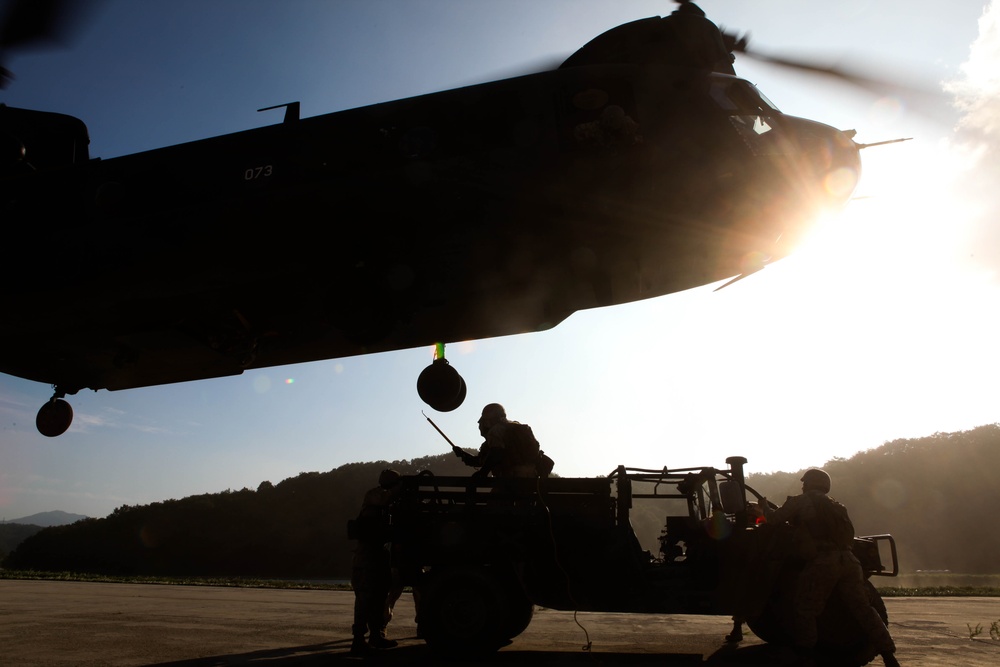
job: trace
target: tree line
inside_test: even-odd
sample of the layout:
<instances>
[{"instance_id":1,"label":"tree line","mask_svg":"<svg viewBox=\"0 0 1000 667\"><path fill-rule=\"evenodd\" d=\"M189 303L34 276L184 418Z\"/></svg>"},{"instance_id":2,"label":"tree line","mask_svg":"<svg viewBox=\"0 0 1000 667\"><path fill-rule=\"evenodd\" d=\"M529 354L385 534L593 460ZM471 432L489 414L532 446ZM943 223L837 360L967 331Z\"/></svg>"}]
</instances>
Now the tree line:
<instances>
[{"instance_id":1,"label":"tree line","mask_svg":"<svg viewBox=\"0 0 1000 667\"><path fill-rule=\"evenodd\" d=\"M376 485L380 471L390 466L407 475L427 469L439 474L468 474L469 469L451 455L406 461L351 463L327 472L305 472L276 484L264 481L255 489L230 490L135 506L123 505L104 518L85 519L69 525L47 528L27 538L2 562L8 569L87 572L122 575L215 576L293 578L348 578L351 570L352 546L347 537L347 521L357 516L364 493Z\"/></svg>"},{"instance_id":2,"label":"tree line","mask_svg":"<svg viewBox=\"0 0 1000 667\"><path fill-rule=\"evenodd\" d=\"M1 563L8 553L27 538L41 530L41 526L30 524L4 523L0 523L0 561Z\"/></svg>"},{"instance_id":3,"label":"tree line","mask_svg":"<svg viewBox=\"0 0 1000 667\"><path fill-rule=\"evenodd\" d=\"M2 562L6 568L130 575L271 577L276 578L348 578L351 570L352 544L347 538L346 523L357 515L364 493L375 485L380 471L391 466L406 475L428 470L438 475L468 475L471 471L450 453L407 461L351 463L327 472L305 472L275 484L264 481L254 490L226 491L136 506L122 505L109 516L41 530L23 540ZM834 459L823 466L833 477L832 495L847 506L859 534L893 533L898 545L901 570L944 569L966 573L996 573L1000 546L1000 533L991 527L996 507L1000 506L1000 486L994 464L1000 452L1000 425L994 424L959 433L940 433L924 438L893 441L846 459ZM800 491L801 471L748 475L748 484L778 504ZM633 525L639 535L658 535L664 520L663 511L643 506L633 512Z\"/></svg>"}]
</instances>

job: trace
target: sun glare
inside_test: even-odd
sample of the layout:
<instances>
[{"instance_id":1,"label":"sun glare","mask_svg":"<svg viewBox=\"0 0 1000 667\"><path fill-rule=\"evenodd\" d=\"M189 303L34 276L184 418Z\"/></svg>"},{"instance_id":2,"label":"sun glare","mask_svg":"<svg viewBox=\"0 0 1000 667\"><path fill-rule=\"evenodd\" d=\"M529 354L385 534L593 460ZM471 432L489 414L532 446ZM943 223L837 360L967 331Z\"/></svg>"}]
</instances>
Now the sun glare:
<instances>
[{"instance_id":1,"label":"sun glare","mask_svg":"<svg viewBox=\"0 0 1000 667\"><path fill-rule=\"evenodd\" d=\"M968 261L975 250L973 234L987 204L966 195L960 188L970 166L966 153L943 144L903 151L887 145L866 164L865 196L850 202L843 212L821 220L796 253L782 262L781 298L795 298L797 317L823 321L822 339L794 340L788 346L786 377L795 377L794 364L807 364L813 376L823 378L809 397L811 404L820 401L839 413L846 406L852 406L846 419L852 432L864 437L914 437L940 431L966 429L997 420L992 402L998 393L983 383L999 363L990 354L1000 327L992 313L999 291L990 271ZM855 446L876 446L880 441L854 442ZM790 414L807 409L788 405Z\"/></svg>"},{"instance_id":2,"label":"sun glare","mask_svg":"<svg viewBox=\"0 0 1000 667\"><path fill-rule=\"evenodd\" d=\"M903 274L910 280L920 281L924 276L937 274L941 263L955 263L967 247L970 229L978 217L977 204L958 194L956 185L967 168L968 157L942 143L934 146L891 145L874 148L866 155L865 172L860 193L844 210L820 220L811 234L807 236L797 254L805 261L822 266L824 270L837 269L837 279L869 282Z\"/></svg>"},{"instance_id":3,"label":"sun glare","mask_svg":"<svg viewBox=\"0 0 1000 667\"><path fill-rule=\"evenodd\" d=\"M647 464L663 457L664 442L682 441L698 450L672 454L671 465L699 463L702 458L752 451L754 471L794 470L881 444L886 440L970 428L995 421L996 390L977 391L985 368L998 365L982 358L1000 332L989 304L998 291L994 284L967 261L971 232L981 215L976 202L957 193L966 166L962 156L945 145L919 146L900 144L871 149L860 196L840 212L822 219L796 252L763 271L722 290L672 295L660 305L633 309L654 319L622 327L633 310L623 306L606 315L628 344L615 350L614 363L589 365L588 372L601 378L598 387L622 387L622 392L603 393L603 403L591 407L618 415L619 433L578 433L579 442L615 440L632 443L618 455ZM810 442L799 451L789 451L778 443ZM726 417L705 422L705 411L714 411ZM600 324L601 312L590 315L592 329ZM584 466L585 456L565 466Z\"/></svg>"}]
</instances>

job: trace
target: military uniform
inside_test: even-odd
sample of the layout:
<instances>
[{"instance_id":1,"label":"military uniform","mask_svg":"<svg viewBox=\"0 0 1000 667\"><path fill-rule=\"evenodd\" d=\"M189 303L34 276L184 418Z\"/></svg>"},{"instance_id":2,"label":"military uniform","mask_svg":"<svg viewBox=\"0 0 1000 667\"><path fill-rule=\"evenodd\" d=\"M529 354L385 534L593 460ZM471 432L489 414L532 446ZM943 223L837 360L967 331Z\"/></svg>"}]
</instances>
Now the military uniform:
<instances>
[{"instance_id":1,"label":"military uniform","mask_svg":"<svg viewBox=\"0 0 1000 667\"><path fill-rule=\"evenodd\" d=\"M809 558L798 579L794 605L793 619L796 646L810 651L817 643L816 620L833 594L838 594L879 653L884 656L895 652L895 645L885 625L869 602L860 563L850 550L853 531L844 507L821 491L807 490L801 495L789 498L783 506L772 513L768 522L776 523L787 522L801 530L800 539ZM848 522L850 537L846 538L832 524L841 511L844 519ZM825 502L839 507L824 507Z\"/></svg>"},{"instance_id":2,"label":"military uniform","mask_svg":"<svg viewBox=\"0 0 1000 667\"><path fill-rule=\"evenodd\" d=\"M387 647L392 644L386 637L386 629L392 614L390 596L392 587L391 558L390 550L378 528L394 497L393 490L379 486L368 491L364 498L358 520L364 526L354 555L351 582L355 595L354 618L352 628L354 640L352 651L364 650L366 632L370 645L377 648Z\"/></svg>"},{"instance_id":3,"label":"military uniform","mask_svg":"<svg viewBox=\"0 0 1000 667\"><path fill-rule=\"evenodd\" d=\"M508 453L507 449L510 426L519 422L504 421L494 425L488 430L483 444L478 455L466 455L463 459L468 465L480 467L482 471L490 472L496 477L510 477L533 478L538 476L537 467L537 461L522 461L514 460Z\"/></svg>"},{"instance_id":4,"label":"military uniform","mask_svg":"<svg viewBox=\"0 0 1000 667\"><path fill-rule=\"evenodd\" d=\"M542 459L541 452L529 426L508 420L504 408L497 403L486 405L479 420L479 428L484 440L477 455L470 454L453 445L455 454L467 465L480 468L475 474L484 476L492 473L494 477L538 478L539 474L539 465Z\"/></svg>"}]
</instances>

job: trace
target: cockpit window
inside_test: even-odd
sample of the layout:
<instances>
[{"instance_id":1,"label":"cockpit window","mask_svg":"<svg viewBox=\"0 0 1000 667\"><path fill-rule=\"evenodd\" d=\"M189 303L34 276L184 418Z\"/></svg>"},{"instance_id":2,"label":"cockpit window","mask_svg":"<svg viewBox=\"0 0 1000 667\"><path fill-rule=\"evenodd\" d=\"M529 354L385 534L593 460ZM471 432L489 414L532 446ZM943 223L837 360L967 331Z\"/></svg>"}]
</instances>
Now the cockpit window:
<instances>
[{"instance_id":1,"label":"cockpit window","mask_svg":"<svg viewBox=\"0 0 1000 667\"><path fill-rule=\"evenodd\" d=\"M780 109L764 95L761 91L751 84L747 83L745 85L749 86L757 96L764 104L768 108L773 111L780 113Z\"/></svg>"},{"instance_id":2,"label":"cockpit window","mask_svg":"<svg viewBox=\"0 0 1000 667\"><path fill-rule=\"evenodd\" d=\"M721 109L731 112L761 114L781 113L779 109L754 86L745 80L729 77L713 77L710 92L713 99Z\"/></svg>"},{"instance_id":3,"label":"cockpit window","mask_svg":"<svg viewBox=\"0 0 1000 667\"><path fill-rule=\"evenodd\" d=\"M713 100L729 117L731 123L745 143L754 155L772 155L786 153L788 148L779 129L781 113L776 106L764 97L756 87L744 80L729 76L713 77L710 86L710 94Z\"/></svg>"},{"instance_id":4,"label":"cockpit window","mask_svg":"<svg viewBox=\"0 0 1000 667\"><path fill-rule=\"evenodd\" d=\"M769 116L754 114L730 114L729 120L753 154L758 156L787 154L788 150L787 143L783 135L775 125L775 119Z\"/></svg>"}]
</instances>

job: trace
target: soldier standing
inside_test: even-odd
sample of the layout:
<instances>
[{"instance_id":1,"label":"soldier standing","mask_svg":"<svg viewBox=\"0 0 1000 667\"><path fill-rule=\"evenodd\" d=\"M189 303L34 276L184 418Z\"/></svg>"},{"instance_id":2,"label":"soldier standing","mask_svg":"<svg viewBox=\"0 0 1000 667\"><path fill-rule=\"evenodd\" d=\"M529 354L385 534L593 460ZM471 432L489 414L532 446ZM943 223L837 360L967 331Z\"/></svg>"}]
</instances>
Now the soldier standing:
<instances>
[{"instance_id":1,"label":"soldier standing","mask_svg":"<svg viewBox=\"0 0 1000 667\"><path fill-rule=\"evenodd\" d=\"M356 525L358 544L354 556L351 582L355 595L354 618L352 629L353 638L350 654L354 656L365 655L373 649L393 648L398 642L386 638L386 629L392 614L390 595L392 587L391 554L384 531L388 510L396 495L400 473L391 469L384 469L378 478L378 486L368 491L365 495ZM366 632L369 636L367 643L365 639Z\"/></svg>"},{"instance_id":2,"label":"soldier standing","mask_svg":"<svg viewBox=\"0 0 1000 667\"><path fill-rule=\"evenodd\" d=\"M887 667L900 667L894 655L896 648L887 628L870 603L864 587L863 573L860 563L851 551L854 529L844 506L828 496L831 486L830 475L821 469L809 469L801 478L803 494L788 499L783 506L774 511L768 520L773 523L787 522L800 529L800 539L808 543L815 555L807 564L799 576L794 605L795 642L805 665L812 664L817 637L816 620L834 591L839 595L879 653Z\"/></svg>"}]
</instances>

